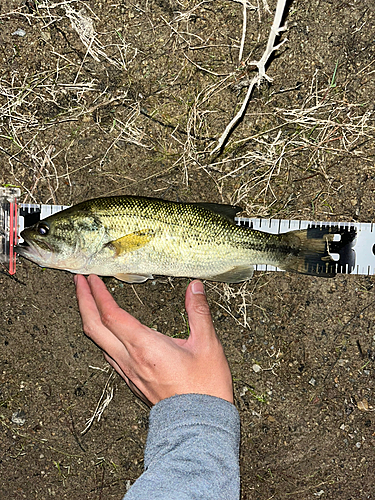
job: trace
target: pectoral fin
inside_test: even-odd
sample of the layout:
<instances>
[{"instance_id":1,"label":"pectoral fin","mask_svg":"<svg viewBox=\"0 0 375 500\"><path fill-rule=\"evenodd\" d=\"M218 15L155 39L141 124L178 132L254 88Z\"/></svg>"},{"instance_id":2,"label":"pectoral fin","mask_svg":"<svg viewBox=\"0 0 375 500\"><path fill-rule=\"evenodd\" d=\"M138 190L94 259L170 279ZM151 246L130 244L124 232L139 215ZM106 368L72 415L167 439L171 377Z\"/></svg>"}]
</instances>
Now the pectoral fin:
<instances>
[{"instance_id":1,"label":"pectoral fin","mask_svg":"<svg viewBox=\"0 0 375 500\"><path fill-rule=\"evenodd\" d=\"M130 252L134 251L144 246L151 240L154 235L154 231L150 229L145 229L128 234L122 237L107 243L107 246L114 248L117 256Z\"/></svg>"},{"instance_id":2,"label":"pectoral fin","mask_svg":"<svg viewBox=\"0 0 375 500\"><path fill-rule=\"evenodd\" d=\"M121 281L123 281L129 283L142 283L148 280L149 279L153 279L153 277L151 274L145 275L129 274L123 273L119 273L113 276Z\"/></svg>"},{"instance_id":3,"label":"pectoral fin","mask_svg":"<svg viewBox=\"0 0 375 500\"><path fill-rule=\"evenodd\" d=\"M251 279L254 271L254 266L237 266L223 273L217 275L205 276L204 278L209 280L221 282L232 283L237 283L245 281Z\"/></svg>"}]
</instances>

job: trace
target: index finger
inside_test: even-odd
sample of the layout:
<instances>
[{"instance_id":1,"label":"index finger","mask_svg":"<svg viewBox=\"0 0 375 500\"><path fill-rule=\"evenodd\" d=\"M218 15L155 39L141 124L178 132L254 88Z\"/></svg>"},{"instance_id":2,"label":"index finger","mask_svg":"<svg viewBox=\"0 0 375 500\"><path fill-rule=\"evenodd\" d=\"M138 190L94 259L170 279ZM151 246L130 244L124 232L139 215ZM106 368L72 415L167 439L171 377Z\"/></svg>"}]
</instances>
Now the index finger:
<instances>
[{"instance_id":1,"label":"index finger","mask_svg":"<svg viewBox=\"0 0 375 500\"><path fill-rule=\"evenodd\" d=\"M77 300L80 313L82 319L83 329L86 335L92 339L101 349L113 356L116 353L124 349L124 346L115 335L108 330L102 323L99 312L87 281L85 277L81 275L77 275L75 279Z\"/></svg>"},{"instance_id":2,"label":"index finger","mask_svg":"<svg viewBox=\"0 0 375 500\"><path fill-rule=\"evenodd\" d=\"M88 278L88 283L102 322L117 338L123 342L129 342L133 343L135 340L139 341L139 337L142 331L146 331L146 327L130 314L121 308L120 308L107 289L107 287L99 277L95 275L90 275Z\"/></svg>"}]
</instances>

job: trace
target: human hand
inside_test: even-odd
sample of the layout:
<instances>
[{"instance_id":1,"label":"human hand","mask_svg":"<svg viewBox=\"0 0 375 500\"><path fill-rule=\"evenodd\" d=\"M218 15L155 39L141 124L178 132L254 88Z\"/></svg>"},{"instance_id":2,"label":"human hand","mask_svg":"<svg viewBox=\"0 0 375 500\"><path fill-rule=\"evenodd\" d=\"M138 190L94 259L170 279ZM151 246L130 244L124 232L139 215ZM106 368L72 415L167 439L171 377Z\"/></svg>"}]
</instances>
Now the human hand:
<instances>
[{"instance_id":1,"label":"human hand","mask_svg":"<svg viewBox=\"0 0 375 500\"><path fill-rule=\"evenodd\" d=\"M91 274L87 279L81 275L76 275L75 280L78 303L85 334L93 340L103 351L106 359L124 379L133 392L149 406L177 394L197 393L215 396L233 403L233 390L231 373L221 344L215 332L203 285L200 281L191 281L186 292L185 303L190 329L189 339L171 338L145 326L124 310L119 307L100 278Z\"/></svg>"}]
</instances>

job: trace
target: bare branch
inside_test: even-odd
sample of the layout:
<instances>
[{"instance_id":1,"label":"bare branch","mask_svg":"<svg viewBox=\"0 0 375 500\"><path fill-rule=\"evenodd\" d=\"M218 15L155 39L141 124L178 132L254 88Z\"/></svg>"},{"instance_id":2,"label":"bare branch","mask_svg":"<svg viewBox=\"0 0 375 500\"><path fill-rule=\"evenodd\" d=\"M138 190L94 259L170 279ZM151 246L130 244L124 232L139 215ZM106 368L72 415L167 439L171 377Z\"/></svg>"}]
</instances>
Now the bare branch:
<instances>
[{"instance_id":1,"label":"bare branch","mask_svg":"<svg viewBox=\"0 0 375 500\"><path fill-rule=\"evenodd\" d=\"M253 89L256 84L259 85L265 78L268 82L273 80L266 74L266 65L272 53L280 47L286 40L275 46L275 39L286 28L280 26L284 13L286 0L278 0L273 23L270 32L266 49L259 61L254 61L250 64L257 66L258 70L258 74L251 81L245 98L239 111L227 126L220 138L216 147L212 150L211 154L215 153L221 149L227 140L230 134L238 123L242 118L245 112L252 93Z\"/></svg>"}]
</instances>

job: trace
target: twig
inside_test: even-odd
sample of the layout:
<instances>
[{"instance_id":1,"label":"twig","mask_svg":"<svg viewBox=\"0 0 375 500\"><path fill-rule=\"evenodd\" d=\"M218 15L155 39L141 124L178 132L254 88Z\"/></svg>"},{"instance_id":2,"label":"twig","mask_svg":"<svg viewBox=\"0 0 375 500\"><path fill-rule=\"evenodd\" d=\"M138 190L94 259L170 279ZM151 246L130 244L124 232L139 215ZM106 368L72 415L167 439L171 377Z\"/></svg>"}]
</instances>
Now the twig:
<instances>
[{"instance_id":1,"label":"twig","mask_svg":"<svg viewBox=\"0 0 375 500\"><path fill-rule=\"evenodd\" d=\"M242 58L245 41L246 37L247 17L247 9L246 0L243 0L243 25L241 42L239 54L239 62L241 62Z\"/></svg>"},{"instance_id":2,"label":"twig","mask_svg":"<svg viewBox=\"0 0 375 500\"><path fill-rule=\"evenodd\" d=\"M251 81L245 98L239 111L227 126L220 138L216 147L212 150L211 155L222 149L230 134L238 123L242 118L244 114L251 96L253 89L256 84L259 85L265 78L269 82L273 80L266 73L266 65L272 53L279 48L284 43L288 40L285 39L279 44L275 46L275 40L281 31L285 30L285 27L280 27L284 12L286 0L278 0L275 14L273 24L271 28L266 49L260 60L251 62L250 65L255 65L258 69L258 74Z\"/></svg>"},{"instance_id":3,"label":"twig","mask_svg":"<svg viewBox=\"0 0 375 500\"><path fill-rule=\"evenodd\" d=\"M212 75L219 77L226 77L229 75L227 74L219 74L212 71L199 65L193 61L185 54L184 53L184 57L192 64L202 71L206 72Z\"/></svg>"},{"instance_id":4,"label":"twig","mask_svg":"<svg viewBox=\"0 0 375 500\"><path fill-rule=\"evenodd\" d=\"M245 41L246 36L247 18L247 8L254 9L252 10L257 10L257 7L249 3L248 0L233 0L235 1L242 4L243 6L243 22L242 35L240 48L239 55L239 61L241 62L242 58Z\"/></svg>"},{"instance_id":5,"label":"twig","mask_svg":"<svg viewBox=\"0 0 375 500\"><path fill-rule=\"evenodd\" d=\"M81 431L81 435L84 435L91 427L95 419L99 422L103 413L105 409L110 403L113 397L113 393L114 391L113 387L109 386L111 380L114 375L114 370L112 370L108 378L93 414L87 422L85 428ZM94 368L98 369L95 366Z\"/></svg>"}]
</instances>

